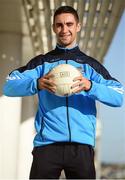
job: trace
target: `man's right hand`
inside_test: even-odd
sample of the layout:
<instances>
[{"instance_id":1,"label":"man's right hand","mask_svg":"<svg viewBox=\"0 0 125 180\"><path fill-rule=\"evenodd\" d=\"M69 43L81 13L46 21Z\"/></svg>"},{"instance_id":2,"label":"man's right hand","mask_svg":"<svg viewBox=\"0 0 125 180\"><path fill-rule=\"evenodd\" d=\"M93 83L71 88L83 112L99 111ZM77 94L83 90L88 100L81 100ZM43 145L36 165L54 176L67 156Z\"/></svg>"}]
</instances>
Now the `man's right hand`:
<instances>
[{"instance_id":1,"label":"man's right hand","mask_svg":"<svg viewBox=\"0 0 125 180\"><path fill-rule=\"evenodd\" d=\"M55 93L56 89L56 86L54 82L53 81L53 75L49 73L45 75L39 79L38 80L38 89L40 90L44 90L42 89L47 90L52 93Z\"/></svg>"}]
</instances>

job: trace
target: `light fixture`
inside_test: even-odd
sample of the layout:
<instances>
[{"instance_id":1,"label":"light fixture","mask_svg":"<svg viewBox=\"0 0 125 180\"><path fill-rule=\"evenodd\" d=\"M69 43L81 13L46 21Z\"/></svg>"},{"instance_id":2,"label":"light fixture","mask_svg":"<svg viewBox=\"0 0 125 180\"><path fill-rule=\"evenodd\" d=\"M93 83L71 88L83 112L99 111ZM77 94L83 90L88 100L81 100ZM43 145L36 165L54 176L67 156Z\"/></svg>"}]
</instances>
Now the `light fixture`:
<instances>
[{"instance_id":1,"label":"light fixture","mask_svg":"<svg viewBox=\"0 0 125 180\"><path fill-rule=\"evenodd\" d=\"M74 9L77 10L78 6L78 2L75 1L73 5Z\"/></svg>"},{"instance_id":2,"label":"light fixture","mask_svg":"<svg viewBox=\"0 0 125 180\"><path fill-rule=\"evenodd\" d=\"M43 2L42 0L39 0L38 3L39 10L43 10L44 9Z\"/></svg>"},{"instance_id":3,"label":"light fixture","mask_svg":"<svg viewBox=\"0 0 125 180\"><path fill-rule=\"evenodd\" d=\"M89 0L87 0L85 4L85 11L88 11L89 9Z\"/></svg>"},{"instance_id":4,"label":"light fixture","mask_svg":"<svg viewBox=\"0 0 125 180\"><path fill-rule=\"evenodd\" d=\"M30 25L33 26L35 25L34 19L31 17L30 16L29 21Z\"/></svg>"}]
</instances>

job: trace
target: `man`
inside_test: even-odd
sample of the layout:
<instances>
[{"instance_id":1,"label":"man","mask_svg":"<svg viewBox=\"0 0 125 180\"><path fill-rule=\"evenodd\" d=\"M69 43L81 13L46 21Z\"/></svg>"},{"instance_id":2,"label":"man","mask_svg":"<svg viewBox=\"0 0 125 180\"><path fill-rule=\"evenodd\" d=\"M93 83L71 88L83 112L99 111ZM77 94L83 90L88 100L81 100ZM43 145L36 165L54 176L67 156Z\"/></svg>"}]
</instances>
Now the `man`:
<instances>
[{"instance_id":1,"label":"man","mask_svg":"<svg viewBox=\"0 0 125 180\"><path fill-rule=\"evenodd\" d=\"M95 179L94 152L93 148L95 145L96 111L95 101L97 100L109 106L118 107L122 105L123 97L123 87L116 79L112 78L106 69L97 61L81 52L76 42L77 34L80 30L81 26L77 12L70 6L62 6L55 11L53 23L53 29L57 37L57 45L55 49L44 55L40 55L34 58L25 66L13 71L10 75L4 86L4 94L8 96L29 96L38 93L39 101L38 109L35 120L36 135L34 139L33 160L30 175L30 179L47 179L53 178L58 179L62 170L64 170L67 179ZM52 80L51 69L60 64L70 64L76 67L82 69L81 76L74 79L74 84L72 87L73 95L68 97L59 97L54 94L56 90L56 86Z\"/></svg>"}]
</instances>

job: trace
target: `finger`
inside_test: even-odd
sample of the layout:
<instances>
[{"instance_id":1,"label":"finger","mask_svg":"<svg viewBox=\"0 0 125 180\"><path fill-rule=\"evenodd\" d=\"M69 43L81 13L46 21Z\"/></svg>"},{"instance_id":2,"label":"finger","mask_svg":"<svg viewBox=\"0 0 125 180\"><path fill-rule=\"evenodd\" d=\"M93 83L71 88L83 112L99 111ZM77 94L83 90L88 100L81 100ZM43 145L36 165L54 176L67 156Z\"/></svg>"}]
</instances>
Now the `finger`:
<instances>
[{"instance_id":1,"label":"finger","mask_svg":"<svg viewBox=\"0 0 125 180\"><path fill-rule=\"evenodd\" d=\"M76 87L73 87L73 93L78 93L84 90L84 87L85 87L83 83L79 83ZM76 88L77 87L77 88Z\"/></svg>"},{"instance_id":2,"label":"finger","mask_svg":"<svg viewBox=\"0 0 125 180\"><path fill-rule=\"evenodd\" d=\"M72 92L73 94L81 92L81 88L77 87L79 88L75 88Z\"/></svg>"},{"instance_id":3,"label":"finger","mask_svg":"<svg viewBox=\"0 0 125 180\"><path fill-rule=\"evenodd\" d=\"M43 82L44 83L49 86L54 87L52 86L56 86L56 85L52 80L48 79L45 79L44 77Z\"/></svg>"},{"instance_id":4,"label":"finger","mask_svg":"<svg viewBox=\"0 0 125 180\"><path fill-rule=\"evenodd\" d=\"M40 78L42 79L39 79L39 89L43 89L50 90L50 91L55 92L56 88L56 85L52 82L50 82L50 80L44 78Z\"/></svg>"},{"instance_id":5,"label":"finger","mask_svg":"<svg viewBox=\"0 0 125 180\"><path fill-rule=\"evenodd\" d=\"M78 86L79 88L80 82L76 82L78 83L74 83L71 87L71 89L72 89Z\"/></svg>"},{"instance_id":6,"label":"finger","mask_svg":"<svg viewBox=\"0 0 125 180\"><path fill-rule=\"evenodd\" d=\"M45 84L42 86L44 90L49 90L47 91L55 93L56 89L56 87L51 87Z\"/></svg>"},{"instance_id":7,"label":"finger","mask_svg":"<svg viewBox=\"0 0 125 180\"><path fill-rule=\"evenodd\" d=\"M78 82L73 84L71 87L72 88L78 87L77 86L82 88L83 86L84 88L84 84L83 81L78 81Z\"/></svg>"},{"instance_id":8,"label":"finger","mask_svg":"<svg viewBox=\"0 0 125 180\"><path fill-rule=\"evenodd\" d=\"M47 79L53 78L55 76L49 72L50 73L47 73L44 77Z\"/></svg>"},{"instance_id":9,"label":"finger","mask_svg":"<svg viewBox=\"0 0 125 180\"><path fill-rule=\"evenodd\" d=\"M83 76L79 76L75 78L74 77L73 81L82 80Z\"/></svg>"},{"instance_id":10,"label":"finger","mask_svg":"<svg viewBox=\"0 0 125 180\"><path fill-rule=\"evenodd\" d=\"M47 89L46 90L52 93L55 93L57 91L55 89L51 88L52 89L49 88Z\"/></svg>"}]
</instances>

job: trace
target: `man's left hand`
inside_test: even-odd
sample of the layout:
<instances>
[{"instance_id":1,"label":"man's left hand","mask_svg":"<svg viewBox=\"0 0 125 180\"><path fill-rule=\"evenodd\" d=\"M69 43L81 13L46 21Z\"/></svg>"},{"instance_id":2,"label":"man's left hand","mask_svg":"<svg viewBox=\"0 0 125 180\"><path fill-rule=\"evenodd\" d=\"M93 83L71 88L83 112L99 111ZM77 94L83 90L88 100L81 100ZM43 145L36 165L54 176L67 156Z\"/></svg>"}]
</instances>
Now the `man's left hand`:
<instances>
[{"instance_id":1,"label":"man's left hand","mask_svg":"<svg viewBox=\"0 0 125 180\"><path fill-rule=\"evenodd\" d=\"M89 91L91 88L91 81L85 78L81 75L82 76L77 77L74 79L74 83L71 88L74 89L73 92L74 93L78 93L82 91Z\"/></svg>"}]
</instances>

